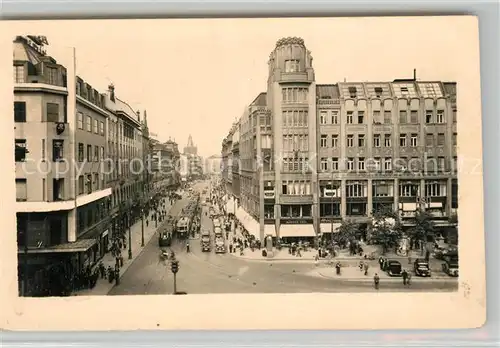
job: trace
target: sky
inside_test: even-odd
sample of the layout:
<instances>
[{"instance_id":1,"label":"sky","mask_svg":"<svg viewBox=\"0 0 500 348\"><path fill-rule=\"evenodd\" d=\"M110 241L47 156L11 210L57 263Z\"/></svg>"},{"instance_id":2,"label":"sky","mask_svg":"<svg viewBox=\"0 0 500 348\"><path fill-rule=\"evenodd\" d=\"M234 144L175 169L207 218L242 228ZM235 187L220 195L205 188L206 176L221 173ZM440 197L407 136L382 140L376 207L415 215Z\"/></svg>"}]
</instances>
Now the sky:
<instances>
[{"instance_id":1,"label":"sky","mask_svg":"<svg viewBox=\"0 0 500 348\"><path fill-rule=\"evenodd\" d=\"M173 138L183 149L190 133L201 156L220 154L222 140L227 134L233 122L243 114L244 109L261 92L266 91L268 72L267 60L278 39L290 36L302 37L312 54L317 83L377 81L391 81L396 78L411 78L416 68L418 80L457 81L458 69L463 69L464 64L454 64L454 57L462 57L465 49L471 49L460 44L462 35L470 35L470 26L451 25L441 17L408 18L262 19L158 20L64 21L52 21L44 23L42 32L35 34L47 36L49 43L46 51L62 64L67 64L68 47L75 47L77 62L77 74L101 92L105 92L110 82L114 83L117 96L131 105L134 110L147 110L149 128L162 142Z\"/></svg>"}]
</instances>

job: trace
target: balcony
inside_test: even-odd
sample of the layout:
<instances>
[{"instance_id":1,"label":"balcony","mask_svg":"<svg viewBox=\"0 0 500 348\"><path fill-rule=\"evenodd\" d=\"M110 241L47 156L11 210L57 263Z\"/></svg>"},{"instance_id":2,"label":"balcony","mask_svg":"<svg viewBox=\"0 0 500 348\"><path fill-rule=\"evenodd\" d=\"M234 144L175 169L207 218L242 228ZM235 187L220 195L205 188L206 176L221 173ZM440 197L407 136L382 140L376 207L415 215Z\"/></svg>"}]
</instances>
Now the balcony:
<instances>
[{"instance_id":1,"label":"balcony","mask_svg":"<svg viewBox=\"0 0 500 348\"><path fill-rule=\"evenodd\" d=\"M275 191L273 190L264 190L264 198L267 199L274 199L275 197Z\"/></svg>"},{"instance_id":2,"label":"balcony","mask_svg":"<svg viewBox=\"0 0 500 348\"><path fill-rule=\"evenodd\" d=\"M336 105L340 104L340 100L338 99L318 99L317 101L318 105Z\"/></svg>"},{"instance_id":3,"label":"balcony","mask_svg":"<svg viewBox=\"0 0 500 348\"><path fill-rule=\"evenodd\" d=\"M308 73L306 72L285 72L281 73L281 82L294 82L298 81L300 82L304 82L308 81Z\"/></svg>"}]
</instances>

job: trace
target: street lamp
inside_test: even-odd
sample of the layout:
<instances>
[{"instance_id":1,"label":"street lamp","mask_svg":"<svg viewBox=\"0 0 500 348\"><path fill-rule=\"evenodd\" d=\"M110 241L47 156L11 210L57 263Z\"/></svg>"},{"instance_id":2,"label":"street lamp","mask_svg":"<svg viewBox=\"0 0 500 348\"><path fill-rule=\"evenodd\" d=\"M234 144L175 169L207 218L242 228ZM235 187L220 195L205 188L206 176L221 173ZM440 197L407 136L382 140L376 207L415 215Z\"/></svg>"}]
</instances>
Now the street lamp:
<instances>
[{"instance_id":1,"label":"street lamp","mask_svg":"<svg viewBox=\"0 0 500 348\"><path fill-rule=\"evenodd\" d=\"M144 202L145 201L141 202L141 236L141 247L144 247L145 244L144 239Z\"/></svg>"},{"instance_id":2,"label":"street lamp","mask_svg":"<svg viewBox=\"0 0 500 348\"><path fill-rule=\"evenodd\" d=\"M131 222L130 215L128 212L127 215L128 231L129 240L128 247L128 258L129 260L132 259L132 254L131 243L132 245L131 236Z\"/></svg>"}]
</instances>

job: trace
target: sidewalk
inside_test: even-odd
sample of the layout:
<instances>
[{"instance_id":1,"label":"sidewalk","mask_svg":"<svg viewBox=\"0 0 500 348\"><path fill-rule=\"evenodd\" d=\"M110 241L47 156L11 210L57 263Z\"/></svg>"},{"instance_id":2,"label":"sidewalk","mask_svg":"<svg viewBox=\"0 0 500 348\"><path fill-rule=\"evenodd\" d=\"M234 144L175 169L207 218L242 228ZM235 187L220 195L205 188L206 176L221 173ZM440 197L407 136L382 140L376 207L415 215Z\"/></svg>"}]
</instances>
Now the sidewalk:
<instances>
[{"instance_id":1,"label":"sidewalk","mask_svg":"<svg viewBox=\"0 0 500 348\"><path fill-rule=\"evenodd\" d=\"M381 271L379 267L373 267L369 268L368 275L364 276L364 271L360 271L359 267L342 267L340 275L337 275L335 267L319 267L309 272L309 275L319 277L349 281L354 281L373 282L373 278L376 272L381 280L387 281L402 282L402 277L391 277L385 272ZM443 282L441 281L457 282L457 278L451 277L441 272L434 272L431 277L418 277L412 274L412 280L418 279L420 281L432 282L433 280Z\"/></svg>"},{"instance_id":2,"label":"sidewalk","mask_svg":"<svg viewBox=\"0 0 500 348\"><path fill-rule=\"evenodd\" d=\"M126 249L122 249L122 254L124 258L123 266L120 269L120 278L124 275L126 271L129 267L140 254L144 247L141 247L141 220L138 220L135 224L131 226L131 237L132 241L131 245L132 253L132 259L128 260L128 244ZM72 296L84 296L107 295L111 289L116 285L115 280L111 283L106 279L99 278L96 285L93 289L84 289L73 293ZM146 225L146 218L144 222L144 242L145 246L148 244L152 237L156 234L156 230L154 221L151 217L152 213L148 216L149 226ZM109 251L103 258L102 261L105 267L111 266L114 270L116 260ZM166 199L166 207L167 213L171 208L172 207ZM127 231L127 244L128 242L128 229ZM161 223L157 225L160 227Z\"/></svg>"}]
</instances>

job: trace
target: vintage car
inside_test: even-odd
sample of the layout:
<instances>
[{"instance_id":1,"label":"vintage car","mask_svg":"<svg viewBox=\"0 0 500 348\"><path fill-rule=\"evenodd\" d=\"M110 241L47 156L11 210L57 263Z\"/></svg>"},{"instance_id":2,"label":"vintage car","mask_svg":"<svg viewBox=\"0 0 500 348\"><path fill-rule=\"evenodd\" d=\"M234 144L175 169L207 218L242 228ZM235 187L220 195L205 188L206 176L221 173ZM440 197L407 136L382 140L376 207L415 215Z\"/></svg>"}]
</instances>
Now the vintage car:
<instances>
[{"instance_id":1,"label":"vintage car","mask_svg":"<svg viewBox=\"0 0 500 348\"><path fill-rule=\"evenodd\" d=\"M438 259L445 260L449 260L458 257L458 247L454 246L450 246L444 249L437 249L434 254L435 258Z\"/></svg>"},{"instance_id":2,"label":"vintage car","mask_svg":"<svg viewBox=\"0 0 500 348\"><path fill-rule=\"evenodd\" d=\"M459 275L459 264L458 260L451 260L444 262L442 266L443 272L450 276L454 277L458 277Z\"/></svg>"},{"instance_id":3,"label":"vintage car","mask_svg":"<svg viewBox=\"0 0 500 348\"><path fill-rule=\"evenodd\" d=\"M159 247L170 247L171 245L172 240L171 237L171 233L169 232L163 232L159 234Z\"/></svg>"},{"instance_id":4,"label":"vintage car","mask_svg":"<svg viewBox=\"0 0 500 348\"><path fill-rule=\"evenodd\" d=\"M216 236L221 235L223 234L222 229L219 227L215 227L214 229L214 233Z\"/></svg>"},{"instance_id":5,"label":"vintage car","mask_svg":"<svg viewBox=\"0 0 500 348\"><path fill-rule=\"evenodd\" d=\"M431 276L431 272L429 264L425 259L417 258L414 263L414 271L416 276L426 277L430 277Z\"/></svg>"},{"instance_id":6,"label":"vintage car","mask_svg":"<svg viewBox=\"0 0 500 348\"><path fill-rule=\"evenodd\" d=\"M201 248L202 252L210 252L211 250L210 236L204 235L201 238Z\"/></svg>"},{"instance_id":7,"label":"vintage car","mask_svg":"<svg viewBox=\"0 0 500 348\"><path fill-rule=\"evenodd\" d=\"M216 237L215 242L215 252L218 253L226 253L226 247L224 239L221 237Z\"/></svg>"},{"instance_id":8,"label":"vintage car","mask_svg":"<svg viewBox=\"0 0 500 348\"><path fill-rule=\"evenodd\" d=\"M383 268L387 273L390 276L402 276L402 266L400 262L395 260L390 260L390 259L385 261Z\"/></svg>"}]
</instances>

